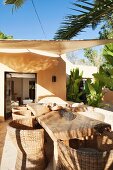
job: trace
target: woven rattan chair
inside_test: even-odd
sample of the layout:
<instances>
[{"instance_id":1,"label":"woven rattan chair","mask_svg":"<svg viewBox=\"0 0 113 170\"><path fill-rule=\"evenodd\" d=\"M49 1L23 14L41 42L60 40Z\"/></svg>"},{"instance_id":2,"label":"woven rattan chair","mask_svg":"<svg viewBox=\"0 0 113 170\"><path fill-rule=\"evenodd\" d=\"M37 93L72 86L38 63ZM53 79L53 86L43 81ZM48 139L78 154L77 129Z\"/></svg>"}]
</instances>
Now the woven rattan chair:
<instances>
[{"instance_id":1,"label":"woven rattan chair","mask_svg":"<svg viewBox=\"0 0 113 170\"><path fill-rule=\"evenodd\" d=\"M44 145L44 131L42 128L38 128L39 124L37 127L36 124L32 118L29 119L15 120L14 120L10 122L7 129L8 129L9 136L11 137L12 141L16 147L17 149L17 158L16 163L15 170L44 170L45 168L45 162Z\"/></svg>"},{"instance_id":2,"label":"woven rattan chair","mask_svg":"<svg viewBox=\"0 0 113 170\"><path fill-rule=\"evenodd\" d=\"M13 120L26 118L29 117L35 118L36 117L32 115L31 111L26 108L28 107L22 106L17 106L19 107L12 108L12 116Z\"/></svg>"},{"instance_id":3,"label":"woven rattan chair","mask_svg":"<svg viewBox=\"0 0 113 170\"><path fill-rule=\"evenodd\" d=\"M22 111L26 111L27 109L27 107L25 106L16 106L18 107L13 107L12 110L12 112Z\"/></svg>"},{"instance_id":4,"label":"woven rattan chair","mask_svg":"<svg viewBox=\"0 0 113 170\"><path fill-rule=\"evenodd\" d=\"M12 116L13 120L20 119L27 118L31 117L34 118L36 117L31 115L31 111L30 110L26 110L24 111L18 111L12 112Z\"/></svg>"},{"instance_id":5,"label":"woven rattan chair","mask_svg":"<svg viewBox=\"0 0 113 170\"><path fill-rule=\"evenodd\" d=\"M58 141L58 161L57 170L113 170L113 150L103 151L99 151L98 149L90 148L82 148L74 149L69 146L66 146L62 141Z\"/></svg>"}]
</instances>

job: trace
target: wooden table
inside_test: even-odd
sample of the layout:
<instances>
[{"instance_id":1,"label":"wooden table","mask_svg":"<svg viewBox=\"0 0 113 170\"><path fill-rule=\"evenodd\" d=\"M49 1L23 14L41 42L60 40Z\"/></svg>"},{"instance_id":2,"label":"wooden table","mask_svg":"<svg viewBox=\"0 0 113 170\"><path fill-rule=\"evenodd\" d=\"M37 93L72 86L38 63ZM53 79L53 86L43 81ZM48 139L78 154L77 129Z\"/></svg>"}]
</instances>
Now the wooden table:
<instances>
[{"instance_id":1,"label":"wooden table","mask_svg":"<svg viewBox=\"0 0 113 170\"><path fill-rule=\"evenodd\" d=\"M67 120L67 117L63 116L58 112L60 111L52 111L42 115L40 115L36 117L37 120L40 124L46 131L52 139L54 143L54 169L56 169L56 165L58 160L57 141L59 139L65 141L67 144L69 140L69 139L73 139L76 138L81 139L81 138L89 136L94 135L95 131L99 130L102 131L105 129L110 129L111 127L109 124L93 119L87 117L76 113L75 116L76 117L72 120ZM38 112L35 105L35 107L29 106L31 107L28 108L32 107L32 111L37 112ZM35 115L37 114L36 112Z\"/></svg>"}]
</instances>

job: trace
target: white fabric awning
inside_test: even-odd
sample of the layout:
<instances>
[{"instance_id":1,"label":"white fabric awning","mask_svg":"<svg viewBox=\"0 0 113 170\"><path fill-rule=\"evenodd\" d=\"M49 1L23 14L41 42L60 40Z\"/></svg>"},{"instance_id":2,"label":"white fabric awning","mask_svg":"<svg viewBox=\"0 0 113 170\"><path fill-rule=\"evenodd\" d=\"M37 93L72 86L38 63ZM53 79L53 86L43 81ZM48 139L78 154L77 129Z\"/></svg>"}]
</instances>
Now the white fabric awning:
<instances>
[{"instance_id":1,"label":"white fabric awning","mask_svg":"<svg viewBox=\"0 0 113 170\"><path fill-rule=\"evenodd\" d=\"M59 61L59 57L60 57L69 52L81 49L95 46L102 45L109 43L113 43L113 39L105 40L60 40L56 41L52 40L0 40L0 62L8 66L14 70L20 72L37 72L41 70L44 70L51 67L54 67L54 65L57 65Z\"/></svg>"},{"instance_id":2,"label":"white fabric awning","mask_svg":"<svg viewBox=\"0 0 113 170\"><path fill-rule=\"evenodd\" d=\"M52 57L31 53L0 53L0 63L1 63L8 66L8 67L13 69L13 70L17 72L32 73L37 73L38 71L45 70L51 67L53 67L58 64L60 57Z\"/></svg>"},{"instance_id":3,"label":"white fabric awning","mask_svg":"<svg viewBox=\"0 0 113 170\"><path fill-rule=\"evenodd\" d=\"M103 45L109 43L113 43L113 39L109 39L104 40L60 40L56 41L52 40L0 40L0 52L3 53L25 53L29 52L38 54L43 55L55 57L59 57L58 56L66 53L69 52L77 50L84 48L92 47L94 46Z\"/></svg>"}]
</instances>

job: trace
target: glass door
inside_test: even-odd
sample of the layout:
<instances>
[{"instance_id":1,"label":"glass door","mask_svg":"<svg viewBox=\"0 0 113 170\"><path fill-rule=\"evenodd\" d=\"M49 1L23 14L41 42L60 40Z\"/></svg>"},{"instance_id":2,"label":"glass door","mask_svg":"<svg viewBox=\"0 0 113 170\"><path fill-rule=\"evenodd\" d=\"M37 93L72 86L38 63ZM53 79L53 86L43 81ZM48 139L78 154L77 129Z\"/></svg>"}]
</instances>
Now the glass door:
<instances>
[{"instance_id":1,"label":"glass door","mask_svg":"<svg viewBox=\"0 0 113 170\"><path fill-rule=\"evenodd\" d=\"M12 95L11 88L11 75L8 73L6 73L5 86L5 119L8 119L11 115L11 93Z\"/></svg>"},{"instance_id":2,"label":"glass door","mask_svg":"<svg viewBox=\"0 0 113 170\"><path fill-rule=\"evenodd\" d=\"M35 81L29 81L29 94L30 100L31 98L34 102L35 96Z\"/></svg>"}]
</instances>

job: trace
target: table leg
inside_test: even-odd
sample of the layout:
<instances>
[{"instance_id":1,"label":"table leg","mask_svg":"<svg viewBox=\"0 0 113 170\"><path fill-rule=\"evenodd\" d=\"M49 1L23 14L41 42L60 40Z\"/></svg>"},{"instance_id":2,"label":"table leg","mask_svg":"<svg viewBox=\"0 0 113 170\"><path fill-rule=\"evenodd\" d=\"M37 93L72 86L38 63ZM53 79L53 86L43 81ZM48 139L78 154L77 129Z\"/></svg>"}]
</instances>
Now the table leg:
<instances>
[{"instance_id":1,"label":"table leg","mask_svg":"<svg viewBox=\"0 0 113 170\"><path fill-rule=\"evenodd\" d=\"M58 145L57 141L54 141L54 149L53 162L53 170L57 170L58 160ZM64 140L63 143L68 146L69 146L69 140Z\"/></svg>"},{"instance_id":2,"label":"table leg","mask_svg":"<svg viewBox=\"0 0 113 170\"><path fill-rule=\"evenodd\" d=\"M54 141L54 149L53 162L53 170L57 170L58 158L58 148L57 141Z\"/></svg>"}]
</instances>

